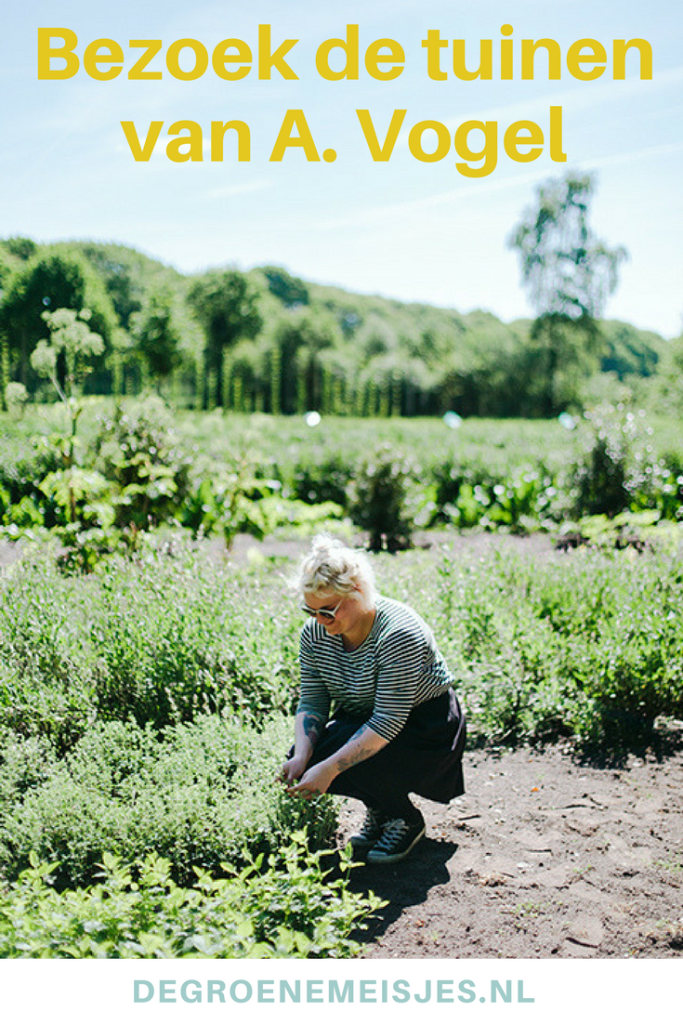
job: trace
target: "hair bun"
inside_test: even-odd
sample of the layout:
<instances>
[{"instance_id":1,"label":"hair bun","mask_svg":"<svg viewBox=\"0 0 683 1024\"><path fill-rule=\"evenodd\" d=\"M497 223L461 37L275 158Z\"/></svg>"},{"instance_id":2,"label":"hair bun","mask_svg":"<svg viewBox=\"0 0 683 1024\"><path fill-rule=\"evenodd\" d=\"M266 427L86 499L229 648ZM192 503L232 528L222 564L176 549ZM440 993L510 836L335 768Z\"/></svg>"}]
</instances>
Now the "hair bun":
<instances>
[{"instance_id":1,"label":"hair bun","mask_svg":"<svg viewBox=\"0 0 683 1024\"><path fill-rule=\"evenodd\" d=\"M301 598L306 593L314 593L328 591L343 594L359 589L370 599L374 594L374 573L366 552L349 547L342 541L326 533L322 533L315 536L311 543L311 549L300 561L297 573L291 581L292 588Z\"/></svg>"}]
</instances>

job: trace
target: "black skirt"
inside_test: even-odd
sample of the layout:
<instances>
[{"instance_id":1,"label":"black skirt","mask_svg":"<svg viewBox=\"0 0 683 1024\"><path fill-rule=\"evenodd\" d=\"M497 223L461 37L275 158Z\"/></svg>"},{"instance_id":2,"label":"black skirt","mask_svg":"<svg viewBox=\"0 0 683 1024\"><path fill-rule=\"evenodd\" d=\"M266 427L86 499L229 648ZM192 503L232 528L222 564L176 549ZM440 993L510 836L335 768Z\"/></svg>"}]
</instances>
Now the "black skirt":
<instances>
[{"instance_id":1,"label":"black skirt","mask_svg":"<svg viewBox=\"0 0 683 1024\"><path fill-rule=\"evenodd\" d=\"M450 689L441 695L419 705L413 709L400 733L376 754L341 773L333 782L329 791L349 795L390 790L397 794L413 793L444 804L464 793L462 759L466 736L465 718L455 692ZM317 744L310 765L321 762L341 748L368 719L349 714L342 708L336 710Z\"/></svg>"}]
</instances>

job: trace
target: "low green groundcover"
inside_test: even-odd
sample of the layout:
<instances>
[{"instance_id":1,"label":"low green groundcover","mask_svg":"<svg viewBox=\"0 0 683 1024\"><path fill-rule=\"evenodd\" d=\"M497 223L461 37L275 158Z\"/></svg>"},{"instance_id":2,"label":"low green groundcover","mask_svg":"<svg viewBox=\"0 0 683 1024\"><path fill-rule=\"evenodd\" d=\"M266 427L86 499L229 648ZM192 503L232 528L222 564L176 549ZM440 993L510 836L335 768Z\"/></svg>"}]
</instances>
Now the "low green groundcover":
<instances>
[{"instance_id":1,"label":"low green groundcover","mask_svg":"<svg viewBox=\"0 0 683 1024\"><path fill-rule=\"evenodd\" d=\"M343 853L341 876L331 881L321 868L319 856L306 851L306 833L296 833L276 866L272 856L264 868L261 854L250 866L221 879L197 869L195 885L182 889L172 881L170 861L150 853L135 871L110 855L104 856L100 880L95 886L59 892L52 886L50 876L54 867L31 855L32 865L0 895L0 958L306 958L355 956L360 947L351 936L382 903L377 897L352 894L346 885L350 854Z\"/></svg>"}]
</instances>

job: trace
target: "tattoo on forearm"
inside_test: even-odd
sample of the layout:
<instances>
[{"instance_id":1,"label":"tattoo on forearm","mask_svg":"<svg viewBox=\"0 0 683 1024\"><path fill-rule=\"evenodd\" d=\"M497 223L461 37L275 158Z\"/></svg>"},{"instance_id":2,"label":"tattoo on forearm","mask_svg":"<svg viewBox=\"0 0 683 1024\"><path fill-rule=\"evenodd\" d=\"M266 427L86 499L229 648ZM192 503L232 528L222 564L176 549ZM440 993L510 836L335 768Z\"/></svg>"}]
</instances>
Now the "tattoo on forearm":
<instances>
[{"instance_id":1,"label":"tattoo on forearm","mask_svg":"<svg viewBox=\"0 0 683 1024\"><path fill-rule=\"evenodd\" d=\"M371 745L361 745L358 749L339 759L337 763L339 770L343 771L365 760L377 752ZM360 739L369 730L367 725L362 725L351 738L348 742L351 743Z\"/></svg>"},{"instance_id":2,"label":"tattoo on forearm","mask_svg":"<svg viewBox=\"0 0 683 1024\"><path fill-rule=\"evenodd\" d=\"M365 747L361 747L354 753L339 759L337 763L340 773L370 757L374 752L371 748Z\"/></svg>"},{"instance_id":3,"label":"tattoo on forearm","mask_svg":"<svg viewBox=\"0 0 683 1024\"><path fill-rule=\"evenodd\" d=\"M318 741L325 721L319 716L312 713L306 713L303 720L303 729L304 733L311 743L314 744Z\"/></svg>"}]
</instances>

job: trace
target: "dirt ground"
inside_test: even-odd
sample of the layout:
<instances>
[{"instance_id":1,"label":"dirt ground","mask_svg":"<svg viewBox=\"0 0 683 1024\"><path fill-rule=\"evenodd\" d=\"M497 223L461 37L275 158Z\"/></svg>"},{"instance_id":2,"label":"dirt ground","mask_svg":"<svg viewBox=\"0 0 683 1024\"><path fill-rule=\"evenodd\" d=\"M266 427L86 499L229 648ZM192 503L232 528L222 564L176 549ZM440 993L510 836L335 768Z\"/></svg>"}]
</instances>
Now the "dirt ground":
<instances>
[{"instance_id":1,"label":"dirt ground","mask_svg":"<svg viewBox=\"0 0 683 1024\"><path fill-rule=\"evenodd\" d=\"M608 958L665 958L682 956L683 940L683 723L666 737L665 754L632 757L619 769L594 767L575 760L569 750L557 746L541 751L524 748L509 752L478 750L465 755L467 794L446 806L418 800L427 822L427 836L403 862L392 867L354 868L354 889L370 889L389 901L371 931L364 958ZM361 820L360 805L348 801L342 820L341 842Z\"/></svg>"},{"instance_id":2,"label":"dirt ground","mask_svg":"<svg viewBox=\"0 0 683 1024\"><path fill-rule=\"evenodd\" d=\"M662 739L660 752L630 757L619 768L594 766L575 759L570 745L508 751L476 750L465 753L466 795L445 806L417 799L427 821L427 837L404 862L391 868L355 868L353 886L360 891L371 889L388 902L370 931L364 958L607 958L669 958L683 955L683 722L675 724ZM541 534L528 537L453 534L449 539L453 551L465 546L484 555L492 546L508 547L536 555L552 552L552 539ZM302 541L268 542L257 547L265 554L296 557L307 545ZM360 806L349 801L343 813L339 840L342 845L363 818ZM242 562L255 541L240 537L231 557ZM428 548L434 539L425 534L417 540Z\"/></svg>"}]
</instances>

